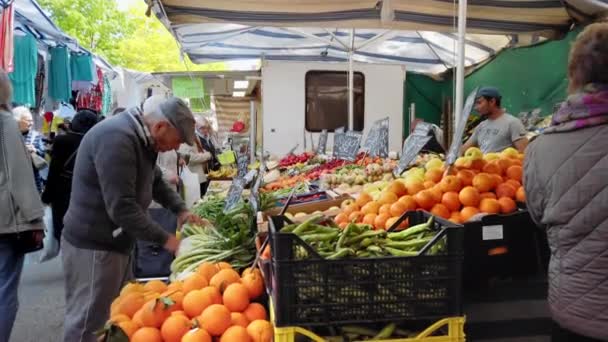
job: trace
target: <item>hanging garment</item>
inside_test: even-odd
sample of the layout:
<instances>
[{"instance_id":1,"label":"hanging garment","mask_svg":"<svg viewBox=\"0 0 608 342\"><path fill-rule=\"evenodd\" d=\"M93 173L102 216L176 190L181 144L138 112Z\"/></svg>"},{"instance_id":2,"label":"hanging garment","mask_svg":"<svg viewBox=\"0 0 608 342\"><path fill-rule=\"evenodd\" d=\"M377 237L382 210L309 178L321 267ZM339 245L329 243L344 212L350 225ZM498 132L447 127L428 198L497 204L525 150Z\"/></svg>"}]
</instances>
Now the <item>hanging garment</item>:
<instances>
[{"instance_id":1,"label":"hanging garment","mask_svg":"<svg viewBox=\"0 0 608 342\"><path fill-rule=\"evenodd\" d=\"M1 11L0 20L0 67L9 73L13 71L13 63L14 43L13 39L14 23L14 11L12 1L9 6L5 6L3 1Z\"/></svg>"},{"instance_id":2,"label":"hanging garment","mask_svg":"<svg viewBox=\"0 0 608 342\"><path fill-rule=\"evenodd\" d=\"M69 102L71 98L71 86L70 59L67 47L63 46L58 46L50 49L51 58L50 63L49 83L48 86L49 96L57 101Z\"/></svg>"},{"instance_id":3,"label":"hanging garment","mask_svg":"<svg viewBox=\"0 0 608 342\"><path fill-rule=\"evenodd\" d=\"M103 82L102 103L102 113L103 115L107 115L110 113L112 105L112 91L111 87L110 82L106 75L103 75Z\"/></svg>"},{"instance_id":4,"label":"hanging garment","mask_svg":"<svg viewBox=\"0 0 608 342\"><path fill-rule=\"evenodd\" d=\"M35 80L38 69L38 61L37 44L35 38L29 34L22 36L16 36L14 39L14 57L13 61L14 69L9 75L12 82L13 90L13 102L29 107L34 107L36 103L35 92Z\"/></svg>"},{"instance_id":5,"label":"hanging garment","mask_svg":"<svg viewBox=\"0 0 608 342\"><path fill-rule=\"evenodd\" d=\"M96 72L98 81L89 92L80 92L77 97L77 109L90 109L99 112L102 110L102 102L103 80L103 75L101 69L97 68Z\"/></svg>"},{"instance_id":6,"label":"hanging garment","mask_svg":"<svg viewBox=\"0 0 608 342\"><path fill-rule=\"evenodd\" d=\"M44 61L42 56L38 55L38 66L37 73L35 79L35 108L38 109L42 107L44 98L44 89L46 74L46 70Z\"/></svg>"},{"instance_id":7,"label":"hanging garment","mask_svg":"<svg viewBox=\"0 0 608 342\"><path fill-rule=\"evenodd\" d=\"M70 58L70 67L71 71L72 81L83 81L92 82L94 81L93 70L93 62L92 58L90 54L75 53L71 53Z\"/></svg>"}]
</instances>

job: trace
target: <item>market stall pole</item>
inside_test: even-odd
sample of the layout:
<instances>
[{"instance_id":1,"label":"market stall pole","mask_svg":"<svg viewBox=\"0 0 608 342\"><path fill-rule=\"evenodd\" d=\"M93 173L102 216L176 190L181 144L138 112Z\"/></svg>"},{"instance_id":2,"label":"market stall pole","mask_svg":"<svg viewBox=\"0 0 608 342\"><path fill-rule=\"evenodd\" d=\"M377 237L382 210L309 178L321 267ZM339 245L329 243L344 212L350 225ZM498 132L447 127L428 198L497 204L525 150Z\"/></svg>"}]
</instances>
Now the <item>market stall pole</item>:
<instances>
[{"instance_id":1,"label":"market stall pole","mask_svg":"<svg viewBox=\"0 0 608 342\"><path fill-rule=\"evenodd\" d=\"M250 102L250 163L254 163L256 157L256 153L257 123L257 114L255 105L255 101L252 99Z\"/></svg>"},{"instance_id":2,"label":"market stall pole","mask_svg":"<svg viewBox=\"0 0 608 342\"><path fill-rule=\"evenodd\" d=\"M455 109L454 122L459 122L462 115L463 108L464 92L465 62L465 47L466 31L467 9L467 0L458 0L458 38L457 61L456 80Z\"/></svg>"},{"instance_id":3,"label":"market stall pole","mask_svg":"<svg viewBox=\"0 0 608 342\"><path fill-rule=\"evenodd\" d=\"M353 59L354 49L355 29L353 28L350 33L350 47L348 55L349 57L349 63L348 86L348 124L349 130L353 130L354 126L354 70Z\"/></svg>"}]
</instances>

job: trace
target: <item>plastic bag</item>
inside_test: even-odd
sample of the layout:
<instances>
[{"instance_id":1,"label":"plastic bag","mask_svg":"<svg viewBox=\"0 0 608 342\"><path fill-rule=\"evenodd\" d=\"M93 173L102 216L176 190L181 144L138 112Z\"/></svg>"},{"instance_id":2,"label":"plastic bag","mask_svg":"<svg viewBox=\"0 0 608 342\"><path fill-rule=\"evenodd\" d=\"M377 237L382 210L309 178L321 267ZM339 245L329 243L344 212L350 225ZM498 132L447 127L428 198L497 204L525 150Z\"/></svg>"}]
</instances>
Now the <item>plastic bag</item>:
<instances>
[{"instance_id":1,"label":"plastic bag","mask_svg":"<svg viewBox=\"0 0 608 342\"><path fill-rule=\"evenodd\" d=\"M42 263L50 260L56 257L59 253L59 242L55 239L54 232L53 218L52 211L50 206L46 206L44 210L44 214L43 221L45 227L45 235L43 241L43 248L40 250L26 255L26 263L30 264L35 263Z\"/></svg>"},{"instance_id":2,"label":"plastic bag","mask_svg":"<svg viewBox=\"0 0 608 342\"><path fill-rule=\"evenodd\" d=\"M190 208L201 199L199 178L198 175L193 173L186 167L184 167L180 177L183 183L184 199L187 208Z\"/></svg>"}]
</instances>

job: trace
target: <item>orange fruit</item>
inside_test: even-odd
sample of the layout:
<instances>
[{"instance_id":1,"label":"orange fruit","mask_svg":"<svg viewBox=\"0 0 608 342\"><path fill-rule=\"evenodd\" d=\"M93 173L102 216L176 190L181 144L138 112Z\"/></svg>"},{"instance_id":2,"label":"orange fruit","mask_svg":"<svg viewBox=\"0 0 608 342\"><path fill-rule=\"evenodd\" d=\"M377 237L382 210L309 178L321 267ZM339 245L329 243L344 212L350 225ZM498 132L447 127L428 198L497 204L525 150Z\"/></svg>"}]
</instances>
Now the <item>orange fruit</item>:
<instances>
[{"instance_id":1,"label":"orange fruit","mask_svg":"<svg viewBox=\"0 0 608 342\"><path fill-rule=\"evenodd\" d=\"M347 223L348 221L348 216L346 213L342 212L335 216L334 221L338 224Z\"/></svg>"},{"instance_id":2,"label":"orange fruit","mask_svg":"<svg viewBox=\"0 0 608 342\"><path fill-rule=\"evenodd\" d=\"M489 174L493 174L502 175L503 171L503 170L498 160L493 160L485 164L483 171L484 172Z\"/></svg>"},{"instance_id":3,"label":"orange fruit","mask_svg":"<svg viewBox=\"0 0 608 342\"><path fill-rule=\"evenodd\" d=\"M184 294L188 294L190 292L194 290L199 290L207 286L208 282L206 278L201 275L197 273L195 273L191 275L185 280L184 281L182 287L182 291Z\"/></svg>"},{"instance_id":4,"label":"orange fruit","mask_svg":"<svg viewBox=\"0 0 608 342\"><path fill-rule=\"evenodd\" d=\"M137 323L144 327L149 327L160 328L163 322L171 313L170 306L165 305L162 301L154 299L149 301L142 307L140 315L138 319Z\"/></svg>"},{"instance_id":5,"label":"orange fruit","mask_svg":"<svg viewBox=\"0 0 608 342\"><path fill-rule=\"evenodd\" d=\"M514 212L517 208L515 201L513 199L506 197L501 197L498 201L499 204L501 209L501 213L506 214Z\"/></svg>"},{"instance_id":6,"label":"orange fruit","mask_svg":"<svg viewBox=\"0 0 608 342\"><path fill-rule=\"evenodd\" d=\"M353 203L353 204L348 205L343 209L343 213L346 214L347 217L354 212L360 210L360 207L357 205Z\"/></svg>"},{"instance_id":7,"label":"orange fruit","mask_svg":"<svg viewBox=\"0 0 608 342\"><path fill-rule=\"evenodd\" d=\"M271 323L265 320L256 320L248 324L247 331L253 342L272 342L274 335L274 331L273 327Z\"/></svg>"},{"instance_id":8,"label":"orange fruit","mask_svg":"<svg viewBox=\"0 0 608 342\"><path fill-rule=\"evenodd\" d=\"M522 160L521 160L518 158L509 158L510 163L511 161L511 166L519 166L521 167L523 165Z\"/></svg>"},{"instance_id":9,"label":"orange fruit","mask_svg":"<svg viewBox=\"0 0 608 342\"><path fill-rule=\"evenodd\" d=\"M144 285L144 290L158 293L162 293L166 291L167 287L167 284L159 280L152 280Z\"/></svg>"},{"instance_id":10,"label":"orange fruit","mask_svg":"<svg viewBox=\"0 0 608 342\"><path fill-rule=\"evenodd\" d=\"M473 160L471 165L471 169L475 170L480 171L485 167L486 163L486 161L482 159L476 159L478 160Z\"/></svg>"},{"instance_id":11,"label":"orange fruit","mask_svg":"<svg viewBox=\"0 0 608 342\"><path fill-rule=\"evenodd\" d=\"M374 226L374 221L378 215L374 213L369 213L364 216L362 223Z\"/></svg>"},{"instance_id":12,"label":"orange fruit","mask_svg":"<svg viewBox=\"0 0 608 342\"><path fill-rule=\"evenodd\" d=\"M245 316L244 314L237 312L232 312L231 315L231 324L234 326L241 326L245 328L249 325L250 322L248 320Z\"/></svg>"},{"instance_id":13,"label":"orange fruit","mask_svg":"<svg viewBox=\"0 0 608 342\"><path fill-rule=\"evenodd\" d=\"M218 304L213 304L205 309L202 313L198 318L201 327L205 329L210 335L215 336L220 336L230 327L231 323L231 316L230 312L224 305Z\"/></svg>"},{"instance_id":14,"label":"orange fruit","mask_svg":"<svg viewBox=\"0 0 608 342\"><path fill-rule=\"evenodd\" d=\"M439 169L433 169L426 171L425 176L425 180L428 181L432 181L435 183L436 183L440 182L443 176L443 172L442 170L438 168Z\"/></svg>"},{"instance_id":15,"label":"orange fruit","mask_svg":"<svg viewBox=\"0 0 608 342\"><path fill-rule=\"evenodd\" d=\"M515 180L510 179L506 181L505 184L511 185L514 189L518 189L518 188L523 185L519 182Z\"/></svg>"},{"instance_id":16,"label":"orange fruit","mask_svg":"<svg viewBox=\"0 0 608 342\"><path fill-rule=\"evenodd\" d=\"M443 194L441 202L448 209L453 212L460 210L461 206L458 193L456 192L447 192Z\"/></svg>"},{"instance_id":17,"label":"orange fruit","mask_svg":"<svg viewBox=\"0 0 608 342\"><path fill-rule=\"evenodd\" d=\"M522 178L523 170L522 172L522 167L518 165L513 165L508 168L505 173L508 178L521 182Z\"/></svg>"},{"instance_id":18,"label":"orange fruit","mask_svg":"<svg viewBox=\"0 0 608 342\"><path fill-rule=\"evenodd\" d=\"M485 199L483 198L487 198L496 199L497 198L495 194L492 192L485 192L480 194L480 200Z\"/></svg>"},{"instance_id":19,"label":"orange fruit","mask_svg":"<svg viewBox=\"0 0 608 342\"><path fill-rule=\"evenodd\" d=\"M143 327L144 325L142 318L143 313L143 309L139 309L133 316L132 320L134 323L140 327Z\"/></svg>"},{"instance_id":20,"label":"orange fruit","mask_svg":"<svg viewBox=\"0 0 608 342\"><path fill-rule=\"evenodd\" d=\"M185 334L182 338L181 342L212 342L212 338L211 337L206 330L205 330L201 328L196 328L192 330L191 330Z\"/></svg>"},{"instance_id":21,"label":"orange fruit","mask_svg":"<svg viewBox=\"0 0 608 342\"><path fill-rule=\"evenodd\" d=\"M439 184L440 189L444 192L457 192L461 190L462 188L462 183L461 179L456 176L450 175L446 176L446 178L445 176Z\"/></svg>"},{"instance_id":22,"label":"orange fruit","mask_svg":"<svg viewBox=\"0 0 608 342\"><path fill-rule=\"evenodd\" d=\"M393 216L400 216L408 210L408 209L402 202L396 201L398 202L393 203L390 208L390 214Z\"/></svg>"},{"instance_id":23,"label":"orange fruit","mask_svg":"<svg viewBox=\"0 0 608 342\"><path fill-rule=\"evenodd\" d=\"M423 190L415 195L414 198L419 208L421 208L425 210L430 210L436 202L433 195L430 190Z\"/></svg>"},{"instance_id":24,"label":"orange fruit","mask_svg":"<svg viewBox=\"0 0 608 342\"><path fill-rule=\"evenodd\" d=\"M117 314L123 314L129 317L133 317L133 315L146 303L145 298L143 294L138 292L133 292L124 296L118 305L117 310Z\"/></svg>"},{"instance_id":25,"label":"orange fruit","mask_svg":"<svg viewBox=\"0 0 608 342\"><path fill-rule=\"evenodd\" d=\"M243 313L250 322L260 319L261 320L265 320L267 319L267 315L266 310L261 304L257 303L251 303L245 310Z\"/></svg>"},{"instance_id":26,"label":"orange fruit","mask_svg":"<svg viewBox=\"0 0 608 342\"><path fill-rule=\"evenodd\" d=\"M476 207L468 206L466 207L465 207L460 211L460 215L463 223L464 223L468 222L471 218L479 213L479 211Z\"/></svg>"},{"instance_id":27,"label":"orange fruit","mask_svg":"<svg viewBox=\"0 0 608 342\"><path fill-rule=\"evenodd\" d=\"M406 211L411 211L416 210L417 206L417 204L415 200L412 196L409 195L405 195L401 197L398 202L402 203L406 208Z\"/></svg>"},{"instance_id":28,"label":"orange fruit","mask_svg":"<svg viewBox=\"0 0 608 342\"><path fill-rule=\"evenodd\" d=\"M391 204L384 204L379 208L378 213L379 215L384 214L390 214L390 210Z\"/></svg>"},{"instance_id":29,"label":"orange fruit","mask_svg":"<svg viewBox=\"0 0 608 342\"><path fill-rule=\"evenodd\" d=\"M122 289L120 293L120 296L125 296L128 294L138 292L144 292L144 289L142 284L134 282L125 285Z\"/></svg>"},{"instance_id":30,"label":"orange fruit","mask_svg":"<svg viewBox=\"0 0 608 342\"><path fill-rule=\"evenodd\" d=\"M386 223L389 218L390 218L390 214L384 213L386 214L380 214L375 218L374 223L374 227L377 229L386 229Z\"/></svg>"},{"instance_id":31,"label":"orange fruit","mask_svg":"<svg viewBox=\"0 0 608 342\"><path fill-rule=\"evenodd\" d=\"M405 185L402 182L398 181L394 181L392 182L391 182L386 190L386 191L394 193L397 197L400 197L406 194L407 194L407 189Z\"/></svg>"},{"instance_id":32,"label":"orange fruit","mask_svg":"<svg viewBox=\"0 0 608 342\"><path fill-rule=\"evenodd\" d=\"M378 212L380 208L381 205L377 202L375 201L371 201L366 204L361 208L361 212L366 215L369 214L378 214Z\"/></svg>"},{"instance_id":33,"label":"orange fruit","mask_svg":"<svg viewBox=\"0 0 608 342\"><path fill-rule=\"evenodd\" d=\"M414 182L412 183L407 185L408 195L410 195L412 196L420 192L421 191L425 190L425 188L423 182Z\"/></svg>"},{"instance_id":34,"label":"orange fruit","mask_svg":"<svg viewBox=\"0 0 608 342\"><path fill-rule=\"evenodd\" d=\"M359 207L362 207L373 200L372 196L365 192L362 192L358 197L355 202Z\"/></svg>"},{"instance_id":35,"label":"orange fruit","mask_svg":"<svg viewBox=\"0 0 608 342\"><path fill-rule=\"evenodd\" d=\"M130 339L130 342L163 342L163 340L160 332L158 329L150 327L144 327L139 329L134 333Z\"/></svg>"},{"instance_id":36,"label":"orange fruit","mask_svg":"<svg viewBox=\"0 0 608 342\"><path fill-rule=\"evenodd\" d=\"M133 335L140 327L135 323L131 321L123 321L116 324L125 334L130 339Z\"/></svg>"},{"instance_id":37,"label":"orange fruit","mask_svg":"<svg viewBox=\"0 0 608 342\"><path fill-rule=\"evenodd\" d=\"M452 212L449 219L448 220L453 223L460 224L464 223L463 222L460 212L456 211L457 212Z\"/></svg>"},{"instance_id":38,"label":"orange fruit","mask_svg":"<svg viewBox=\"0 0 608 342\"><path fill-rule=\"evenodd\" d=\"M486 173L478 173L473 179L473 186L481 193L490 191L494 186L494 182L490 175Z\"/></svg>"},{"instance_id":39,"label":"orange fruit","mask_svg":"<svg viewBox=\"0 0 608 342\"><path fill-rule=\"evenodd\" d=\"M516 198L518 202L525 203L526 201L526 197L525 190L523 186L521 186L517 189L516 194Z\"/></svg>"},{"instance_id":40,"label":"orange fruit","mask_svg":"<svg viewBox=\"0 0 608 342\"><path fill-rule=\"evenodd\" d=\"M178 311L173 311L170 316L179 315L186 317L187 317L186 313L185 312L181 310L176 310Z\"/></svg>"},{"instance_id":41,"label":"orange fruit","mask_svg":"<svg viewBox=\"0 0 608 342\"><path fill-rule=\"evenodd\" d=\"M476 188L471 186L467 186L460 191L459 195L459 199L462 205L466 207L466 206L477 207L480 201L480 197L479 192Z\"/></svg>"},{"instance_id":42,"label":"orange fruit","mask_svg":"<svg viewBox=\"0 0 608 342\"><path fill-rule=\"evenodd\" d=\"M359 211L354 211L356 212L351 213L348 218L348 222L350 222L361 223L363 219L364 215L363 213Z\"/></svg>"},{"instance_id":43,"label":"orange fruit","mask_svg":"<svg viewBox=\"0 0 608 342\"><path fill-rule=\"evenodd\" d=\"M197 273L204 277L207 281L208 283L212 277L220 271L220 268L216 265L212 263L208 262L203 262L197 269Z\"/></svg>"},{"instance_id":44,"label":"orange fruit","mask_svg":"<svg viewBox=\"0 0 608 342\"><path fill-rule=\"evenodd\" d=\"M485 213L492 214L497 214L501 212L501 207L498 201L498 200L490 198L485 198L480 201L479 207L480 211Z\"/></svg>"},{"instance_id":45,"label":"orange fruit","mask_svg":"<svg viewBox=\"0 0 608 342\"><path fill-rule=\"evenodd\" d=\"M497 159L497 162L503 171L503 173L512 165L510 159L504 158L499 158L501 159Z\"/></svg>"},{"instance_id":46,"label":"orange fruit","mask_svg":"<svg viewBox=\"0 0 608 342\"><path fill-rule=\"evenodd\" d=\"M393 203L398 201L399 197L394 193L392 192L384 191L380 196L378 203L382 205L387 204L393 204Z\"/></svg>"},{"instance_id":47,"label":"orange fruit","mask_svg":"<svg viewBox=\"0 0 608 342\"><path fill-rule=\"evenodd\" d=\"M232 269L221 269L217 274L213 276L209 283L210 287L211 286L217 287L222 293L226 287L233 283L237 283L240 282L240 277L238 273Z\"/></svg>"},{"instance_id":48,"label":"orange fruit","mask_svg":"<svg viewBox=\"0 0 608 342\"><path fill-rule=\"evenodd\" d=\"M124 314L116 314L118 315L111 316L109 320L111 322L116 324L124 321L130 321L131 319L130 317Z\"/></svg>"},{"instance_id":49,"label":"orange fruit","mask_svg":"<svg viewBox=\"0 0 608 342\"><path fill-rule=\"evenodd\" d=\"M339 228L344 229L350 224L347 222L343 222L338 224Z\"/></svg>"},{"instance_id":50,"label":"orange fruit","mask_svg":"<svg viewBox=\"0 0 608 342\"><path fill-rule=\"evenodd\" d=\"M220 269L218 270L228 269L232 269L232 267L230 263L224 262L219 262L215 265Z\"/></svg>"},{"instance_id":51,"label":"orange fruit","mask_svg":"<svg viewBox=\"0 0 608 342\"><path fill-rule=\"evenodd\" d=\"M249 293L246 287L239 283L234 283L227 287L223 294L223 304L232 312L241 312L246 309L249 304Z\"/></svg>"},{"instance_id":52,"label":"orange fruit","mask_svg":"<svg viewBox=\"0 0 608 342\"><path fill-rule=\"evenodd\" d=\"M451 213L449 209L444 205L440 203L433 206L432 210L431 208L431 213L436 216L446 219L448 219L451 215Z\"/></svg>"},{"instance_id":53,"label":"orange fruit","mask_svg":"<svg viewBox=\"0 0 608 342\"><path fill-rule=\"evenodd\" d=\"M433 187L437 185L438 184L432 181L425 181L423 184L424 188L427 189L433 188Z\"/></svg>"},{"instance_id":54,"label":"orange fruit","mask_svg":"<svg viewBox=\"0 0 608 342\"><path fill-rule=\"evenodd\" d=\"M439 186L436 186L428 190L431 194L433 198L436 203L440 203L442 199L443 193Z\"/></svg>"},{"instance_id":55,"label":"orange fruit","mask_svg":"<svg viewBox=\"0 0 608 342\"><path fill-rule=\"evenodd\" d=\"M252 342L251 338L248 333L246 328L239 326L232 326L225 331L220 338L220 342Z\"/></svg>"},{"instance_id":56,"label":"orange fruit","mask_svg":"<svg viewBox=\"0 0 608 342\"><path fill-rule=\"evenodd\" d=\"M504 183L497 186L496 191L497 198L506 197L511 198L515 198L517 189L515 188L509 184L505 183Z\"/></svg>"},{"instance_id":57,"label":"orange fruit","mask_svg":"<svg viewBox=\"0 0 608 342\"><path fill-rule=\"evenodd\" d=\"M167 286L167 290L173 291L176 290L182 291L183 283L180 281L174 281Z\"/></svg>"},{"instance_id":58,"label":"orange fruit","mask_svg":"<svg viewBox=\"0 0 608 342\"><path fill-rule=\"evenodd\" d=\"M195 317L201 314L205 309L211 305L215 304L212 297L201 290L194 290L185 295L184 299L182 304L183 310L190 318Z\"/></svg>"},{"instance_id":59,"label":"orange fruit","mask_svg":"<svg viewBox=\"0 0 608 342\"><path fill-rule=\"evenodd\" d=\"M385 225L385 229L389 229L398 221L400 217L398 216L394 216L396 217L391 217L388 219L387 220ZM398 228L398 230L401 230L406 228L409 226L408 223L408 219L404 219L396 228Z\"/></svg>"},{"instance_id":60,"label":"orange fruit","mask_svg":"<svg viewBox=\"0 0 608 342\"><path fill-rule=\"evenodd\" d=\"M161 335L164 341L165 342L180 342L185 334L191 329L192 325L191 321L187 317L179 315L172 315L165 320L162 325L161 330Z\"/></svg>"},{"instance_id":61,"label":"orange fruit","mask_svg":"<svg viewBox=\"0 0 608 342\"><path fill-rule=\"evenodd\" d=\"M489 175L493 182L492 187L492 189L495 189L499 184L503 183L503 180L501 176L497 174L489 174Z\"/></svg>"},{"instance_id":62,"label":"orange fruit","mask_svg":"<svg viewBox=\"0 0 608 342\"><path fill-rule=\"evenodd\" d=\"M457 178L459 178L461 182L463 187L466 186L471 186L475 174L473 171L467 170L459 170L457 174Z\"/></svg>"},{"instance_id":63,"label":"orange fruit","mask_svg":"<svg viewBox=\"0 0 608 342\"><path fill-rule=\"evenodd\" d=\"M251 272L242 276L241 280L241 284L247 288L249 299L255 299L261 296L264 292L264 281L261 272Z\"/></svg>"}]
</instances>

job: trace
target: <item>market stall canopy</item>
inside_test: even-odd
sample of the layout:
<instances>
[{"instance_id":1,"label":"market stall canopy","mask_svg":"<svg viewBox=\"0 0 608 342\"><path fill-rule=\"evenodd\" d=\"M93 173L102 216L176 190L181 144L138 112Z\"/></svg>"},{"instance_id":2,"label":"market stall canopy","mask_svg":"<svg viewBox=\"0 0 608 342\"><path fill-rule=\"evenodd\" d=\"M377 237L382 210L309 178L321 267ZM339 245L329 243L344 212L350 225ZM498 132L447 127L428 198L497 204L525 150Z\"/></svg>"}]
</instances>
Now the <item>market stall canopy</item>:
<instances>
[{"instance_id":1,"label":"market stall canopy","mask_svg":"<svg viewBox=\"0 0 608 342\"><path fill-rule=\"evenodd\" d=\"M351 51L355 62L404 64L412 71L435 74L456 66L457 37L454 33L456 3L444 0L386 0L382 1L358 0L333 1L321 0L296 1L286 0L247 1L243 0L225 1L216 0L194 1L161 0L155 3L154 12L172 32L192 61L202 63L223 60L251 59L346 62ZM523 45L538 41L540 36L551 37L568 30L574 20L585 20L608 9L608 3L592 0L536 0L524 1L518 0L476 1L469 1L468 33L465 65L469 66L483 61L505 47L518 44ZM357 28L351 41L352 27Z\"/></svg>"}]
</instances>

